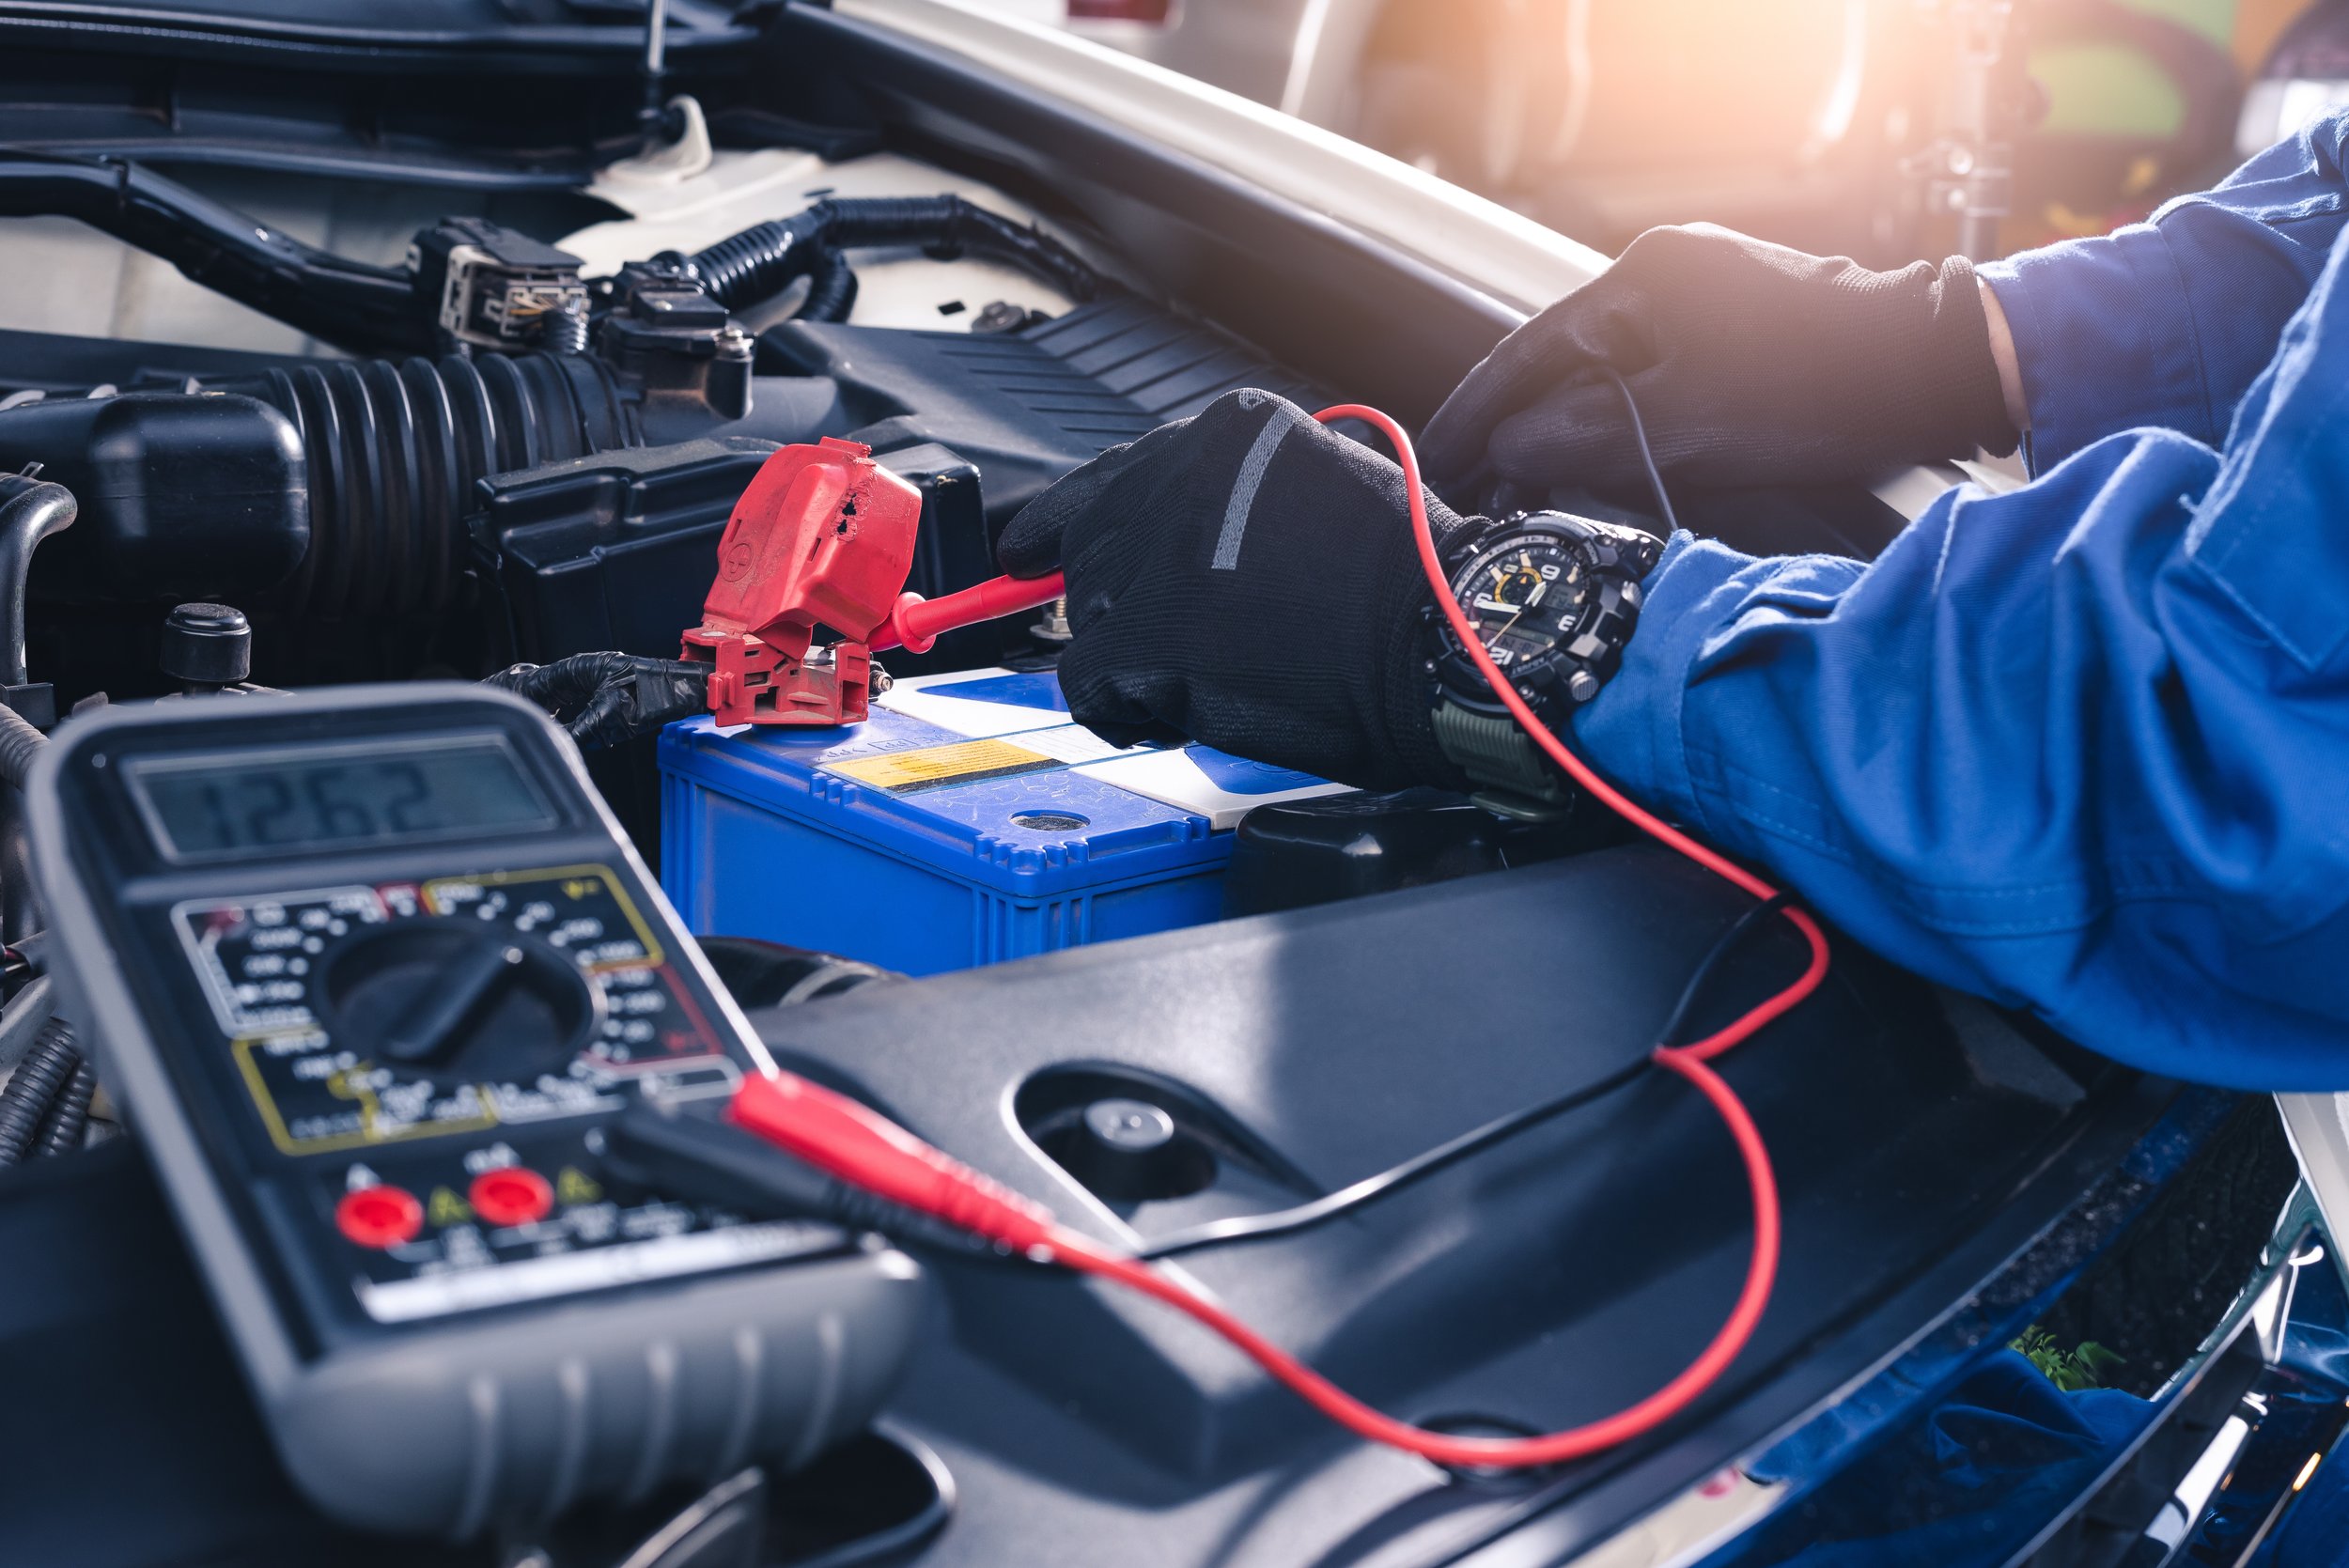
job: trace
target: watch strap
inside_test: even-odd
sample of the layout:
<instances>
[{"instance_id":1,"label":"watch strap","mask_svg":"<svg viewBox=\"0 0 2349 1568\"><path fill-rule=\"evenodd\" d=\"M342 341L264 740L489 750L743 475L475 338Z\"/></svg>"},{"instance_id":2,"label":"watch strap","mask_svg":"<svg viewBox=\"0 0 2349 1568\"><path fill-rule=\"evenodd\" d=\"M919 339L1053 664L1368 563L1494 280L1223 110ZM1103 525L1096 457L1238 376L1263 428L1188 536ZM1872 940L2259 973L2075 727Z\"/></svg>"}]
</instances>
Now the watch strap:
<instances>
[{"instance_id":1,"label":"watch strap","mask_svg":"<svg viewBox=\"0 0 2349 1568\"><path fill-rule=\"evenodd\" d=\"M1435 707L1432 720L1436 741L1446 757L1464 771L1480 790L1546 812L1566 805L1572 799L1566 781L1552 768L1541 750L1511 717L1480 714L1446 699Z\"/></svg>"}]
</instances>

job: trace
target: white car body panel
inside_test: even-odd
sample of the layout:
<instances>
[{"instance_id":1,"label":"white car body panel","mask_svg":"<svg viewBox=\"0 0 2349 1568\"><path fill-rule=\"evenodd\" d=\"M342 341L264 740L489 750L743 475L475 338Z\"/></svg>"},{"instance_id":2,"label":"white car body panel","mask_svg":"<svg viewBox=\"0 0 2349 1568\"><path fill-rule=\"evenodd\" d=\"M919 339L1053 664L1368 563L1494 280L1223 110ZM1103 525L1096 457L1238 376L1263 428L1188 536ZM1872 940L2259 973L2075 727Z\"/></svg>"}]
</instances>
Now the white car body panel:
<instances>
[{"instance_id":1,"label":"white car body panel","mask_svg":"<svg viewBox=\"0 0 2349 1568\"><path fill-rule=\"evenodd\" d=\"M1080 37L950 0L834 0L833 13L914 39L926 48L950 53L1036 97L1054 100L1183 156L1193 158L1376 239L1521 314L1529 314L1603 271L1609 257L1510 210L1312 124Z\"/></svg>"}]
</instances>

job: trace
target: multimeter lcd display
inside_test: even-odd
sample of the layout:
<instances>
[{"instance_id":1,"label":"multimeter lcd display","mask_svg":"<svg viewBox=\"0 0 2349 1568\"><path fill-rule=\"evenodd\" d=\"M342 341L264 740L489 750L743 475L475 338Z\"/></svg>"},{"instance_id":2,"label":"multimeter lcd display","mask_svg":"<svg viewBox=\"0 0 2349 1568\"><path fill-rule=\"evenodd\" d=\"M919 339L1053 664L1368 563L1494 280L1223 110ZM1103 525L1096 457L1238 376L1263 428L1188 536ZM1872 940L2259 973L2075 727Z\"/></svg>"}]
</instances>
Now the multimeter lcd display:
<instances>
[{"instance_id":1,"label":"multimeter lcd display","mask_svg":"<svg viewBox=\"0 0 2349 1568\"><path fill-rule=\"evenodd\" d=\"M373 846L444 838L489 830L545 828L553 818L501 736L479 734L412 741L397 747L324 744L290 750L140 758L130 764L130 781L152 836L166 858L185 862L284 849Z\"/></svg>"}]
</instances>

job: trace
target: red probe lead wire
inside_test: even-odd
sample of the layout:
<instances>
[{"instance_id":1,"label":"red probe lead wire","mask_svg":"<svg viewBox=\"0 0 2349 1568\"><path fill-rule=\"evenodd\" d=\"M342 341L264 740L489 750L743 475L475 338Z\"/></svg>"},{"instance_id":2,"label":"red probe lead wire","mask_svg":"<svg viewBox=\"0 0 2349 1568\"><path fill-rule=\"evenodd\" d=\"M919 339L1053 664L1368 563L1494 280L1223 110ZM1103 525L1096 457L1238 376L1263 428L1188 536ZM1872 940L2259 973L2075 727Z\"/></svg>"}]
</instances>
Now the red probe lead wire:
<instances>
[{"instance_id":1,"label":"red probe lead wire","mask_svg":"<svg viewBox=\"0 0 2349 1568\"><path fill-rule=\"evenodd\" d=\"M1594 1453L1645 1433L1688 1406L1724 1371L1750 1340L1773 1289L1781 1242L1781 1216L1774 1172L1759 1130L1735 1093L1706 1063L1797 1005L1823 983L1830 961L1824 934L1807 913L1790 905L1781 911L1807 940L1811 960L1798 979L1720 1031L1684 1047L1657 1046L1653 1058L1700 1090L1729 1129L1743 1161L1752 1196L1754 1234L1746 1280L1731 1312L1707 1346L1678 1375L1641 1401L1611 1416L1577 1427L1529 1438L1463 1438L1411 1426L1361 1403L1173 1277L1062 1229L1052 1238L1057 1259L1072 1268L1118 1281L1176 1308L1224 1337L1318 1410L1357 1435L1448 1465L1493 1467L1551 1465ZM1576 783L1650 836L1760 899L1775 898L1780 890L1644 810L1601 778L1543 722L1492 660L1450 587L1435 546L1414 447L1398 424L1379 410L1339 404L1314 416L1324 425L1349 418L1369 424L1389 439L1403 473L1410 519L1423 570L1460 645L1518 724Z\"/></svg>"},{"instance_id":2,"label":"red probe lead wire","mask_svg":"<svg viewBox=\"0 0 2349 1568\"><path fill-rule=\"evenodd\" d=\"M1396 1420L1356 1399L1172 1274L1066 1228L1044 1209L927 1145L854 1101L786 1074L746 1081L732 1107L732 1118L811 1163L870 1191L1045 1261L1121 1283L1173 1307L1219 1334L1330 1420L1359 1436L1445 1465L1494 1468L1553 1465L1596 1452L1650 1431L1688 1406L1733 1362L1750 1338L1773 1288L1780 1250L1781 1216L1774 1172L1761 1135L1740 1099L1707 1063L1799 1004L1822 985L1830 960L1824 934L1807 913L1789 905L1781 911L1806 939L1811 959L1799 978L1720 1031L1683 1047L1657 1046L1652 1059L1695 1086L1721 1118L1738 1149L1752 1196L1754 1235L1746 1278L1730 1313L1706 1347L1669 1382L1632 1406L1583 1425L1532 1437L1469 1437L1428 1431ZM1543 723L1491 659L1450 588L1436 551L1414 449L1403 429L1383 411L1342 404L1315 414L1320 423L1357 419L1385 433L1398 457L1422 567L1456 639L1503 706L1543 751L1583 788L1656 840L1764 901L1779 896L1777 888L1633 803L1598 776Z\"/></svg>"}]
</instances>

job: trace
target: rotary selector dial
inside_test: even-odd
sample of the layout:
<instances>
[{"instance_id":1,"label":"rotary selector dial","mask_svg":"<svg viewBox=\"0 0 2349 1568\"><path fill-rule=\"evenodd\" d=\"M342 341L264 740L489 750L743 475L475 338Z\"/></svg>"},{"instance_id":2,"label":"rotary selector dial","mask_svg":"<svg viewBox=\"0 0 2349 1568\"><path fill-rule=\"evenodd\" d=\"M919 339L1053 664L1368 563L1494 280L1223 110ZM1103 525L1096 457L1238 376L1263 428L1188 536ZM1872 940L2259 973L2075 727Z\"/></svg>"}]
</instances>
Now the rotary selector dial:
<instances>
[{"instance_id":1,"label":"rotary selector dial","mask_svg":"<svg viewBox=\"0 0 2349 1568\"><path fill-rule=\"evenodd\" d=\"M340 1044L398 1072L450 1072L468 1078L520 1079L561 1067L587 1042L604 994L569 956L538 938L479 920L428 917L383 924L354 937L334 954L323 975L328 1025Z\"/></svg>"},{"instance_id":2,"label":"rotary selector dial","mask_svg":"<svg viewBox=\"0 0 2349 1568\"><path fill-rule=\"evenodd\" d=\"M318 1152L613 1110L636 1087L679 1096L725 1091L739 1075L614 875L593 867L333 889L274 898L189 903L174 909L174 920L272 1141L289 1153Z\"/></svg>"}]
</instances>

